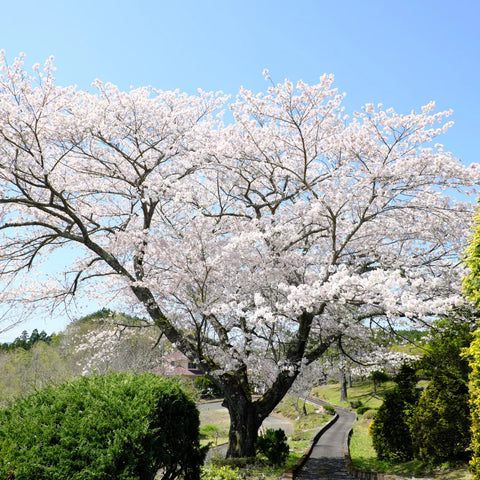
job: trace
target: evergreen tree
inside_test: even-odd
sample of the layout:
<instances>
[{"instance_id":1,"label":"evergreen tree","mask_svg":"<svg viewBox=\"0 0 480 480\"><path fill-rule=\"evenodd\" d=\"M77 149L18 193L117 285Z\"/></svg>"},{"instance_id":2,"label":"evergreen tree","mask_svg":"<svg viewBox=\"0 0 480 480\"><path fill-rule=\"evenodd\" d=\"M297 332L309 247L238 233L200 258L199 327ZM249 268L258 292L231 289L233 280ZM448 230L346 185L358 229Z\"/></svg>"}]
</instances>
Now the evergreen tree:
<instances>
[{"instance_id":1,"label":"evergreen tree","mask_svg":"<svg viewBox=\"0 0 480 480\"><path fill-rule=\"evenodd\" d=\"M436 374L423 393L413 414L412 425L412 436L415 456L424 462L432 464L438 464L446 460L465 459L470 441L470 414L468 402L469 398L468 387L462 379L450 377L446 375Z\"/></svg>"},{"instance_id":2,"label":"evergreen tree","mask_svg":"<svg viewBox=\"0 0 480 480\"><path fill-rule=\"evenodd\" d=\"M416 388L416 377L414 368L407 364L403 364L399 372L395 378L396 385L393 391L387 393L384 400L375 417L371 430L373 445L380 460L387 460L395 462L400 462L408 460L413 457L413 443L409 425L412 412L418 400L419 394Z\"/></svg>"},{"instance_id":3,"label":"evergreen tree","mask_svg":"<svg viewBox=\"0 0 480 480\"><path fill-rule=\"evenodd\" d=\"M467 307L456 309L448 316L437 321L434 326L431 333L431 339L426 346L426 351L418 365L418 366L428 378L432 378L440 374L463 380L466 384L470 371L468 359L462 356L462 351L469 346L472 340L472 333L476 328L478 317L478 313Z\"/></svg>"}]
</instances>

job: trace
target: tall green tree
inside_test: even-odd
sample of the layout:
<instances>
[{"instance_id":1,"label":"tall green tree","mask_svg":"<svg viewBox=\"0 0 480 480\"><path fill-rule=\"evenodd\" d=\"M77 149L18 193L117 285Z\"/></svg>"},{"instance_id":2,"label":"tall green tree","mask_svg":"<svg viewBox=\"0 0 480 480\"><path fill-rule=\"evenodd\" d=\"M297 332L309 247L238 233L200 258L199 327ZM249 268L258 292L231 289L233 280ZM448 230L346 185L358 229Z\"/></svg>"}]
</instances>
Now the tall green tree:
<instances>
[{"instance_id":1,"label":"tall green tree","mask_svg":"<svg viewBox=\"0 0 480 480\"><path fill-rule=\"evenodd\" d=\"M474 338L467 351L469 363L471 368L470 379L470 402L472 426L472 445L473 453L471 464L475 480L480 480L480 334L478 330L474 334ZM480 306L480 203L474 220L474 231L469 245L466 251L464 260L469 272L463 281L463 288L468 300L470 300L478 310Z\"/></svg>"},{"instance_id":2,"label":"tall green tree","mask_svg":"<svg viewBox=\"0 0 480 480\"><path fill-rule=\"evenodd\" d=\"M444 375L461 380L467 384L470 371L468 359L462 355L463 350L469 346L472 340L472 332L476 329L479 316L475 309L468 307L462 307L454 310L447 316L438 320L434 325L430 332L430 340L425 346L425 352L422 358L417 365L428 378L432 378L438 375Z\"/></svg>"},{"instance_id":3,"label":"tall green tree","mask_svg":"<svg viewBox=\"0 0 480 480\"><path fill-rule=\"evenodd\" d=\"M463 281L463 287L468 299L473 302L477 309L480 307L480 202L477 207L477 212L474 221L473 235L465 255L465 263L469 270L469 272Z\"/></svg>"},{"instance_id":4,"label":"tall green tree","mask_svg":"<svg viewBox=\"0 0 480 480\"><path fill-rule=\"evenodd\" d=\"M399 372L395 378L396 385L393 391L387 393L384 400L375 417L371 430L373 445L380 460L387 460L395 462L399 462L410 460L413 456L413 443L409 425L412 412L418 400L419 394L416 388L417 383L415 369L411 366L407 364L403 364Z\"/></svg>"},{"instance_id":5,"label":"tall green tree","mask_svg":"<svg viewBox=\"0 0 480 480\"><path fill-rule=\"evenodd\" d=\"M471 465L475 480L480 480L480 333L478 330L474 332L474 338L468 350L468 357L472 370L470 376L470 402L472 426L472 437L471 442L473 453Z\"/></svg>"},{"instance_id":6,"label":"tall green tree","mask_svg":"<svg viewBox=\"0 0 480 480\"><path fill-rule=\"evenodd\" d=\"M414 411L411 426L414 455L425 463L436 464L449 460L463 460L467 458L470 441L470 426L471 428L469 405L469 390L467 385L461 378L440 374L436 374L432 379L423 393Z\"/></svg>"},{"instance_id":7,"label":"tall green tree","mask_svg":"<svg viewBox=\"0 0 480 480\"><path fill-rule=\"evenodd\" d=\"M470 442L470 430L471 426L469 400L468 376L471 370L468 360L462 353L470 344L472 340L471 332L475 330L478 315L470 308L464 307L452 311L450 315L437 321L432 329L430 342L426 346L426 352L418 365L422 373L432 379L424 391L414 412L411 426L415 457L427 463L436 464L446 460L465 459Z\"/></svg>"}]
</instances>

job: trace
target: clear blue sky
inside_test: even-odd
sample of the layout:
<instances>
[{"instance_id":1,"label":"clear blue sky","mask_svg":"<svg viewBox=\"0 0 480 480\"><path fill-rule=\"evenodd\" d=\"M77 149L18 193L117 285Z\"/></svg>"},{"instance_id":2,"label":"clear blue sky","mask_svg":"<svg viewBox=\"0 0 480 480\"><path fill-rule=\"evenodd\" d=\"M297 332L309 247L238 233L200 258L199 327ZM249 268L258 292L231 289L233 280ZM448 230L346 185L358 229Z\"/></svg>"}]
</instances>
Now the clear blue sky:
<instances>
[{"instance_id":1,"label":"clear blue sky","mask_svg":"<svg viewBox=\"0 0 480 480\"><path fill-rule=\"evenodd\" d=\"M381 103L406 113L435 99L439 110L453 108L455 125L443 139L446 148L467 163L480 161L480 153L477 147L480 136L480 3L476 0L405 0L401 3L382 0L139 0L88 0L73 2L66 0L25 0L18 3L4 1L0 11L0 46L11 60L21 52L26 52L28 66L54 55L59 85L75 84L86 90L96 78L119 85L122 89L150 85L165 90L177 88L193 94L198 88L235 94L240 86L259 91L268 87L262 76L263 69L269 69L272 79L279 82L286 78L315 83L323 73L334 73L338 90L348 93L344 105L349 113L367 103ZM0 342L12 340L24 329L59 331L66 321L35 320L0 335Z\"/></svg>"}]
</instances>

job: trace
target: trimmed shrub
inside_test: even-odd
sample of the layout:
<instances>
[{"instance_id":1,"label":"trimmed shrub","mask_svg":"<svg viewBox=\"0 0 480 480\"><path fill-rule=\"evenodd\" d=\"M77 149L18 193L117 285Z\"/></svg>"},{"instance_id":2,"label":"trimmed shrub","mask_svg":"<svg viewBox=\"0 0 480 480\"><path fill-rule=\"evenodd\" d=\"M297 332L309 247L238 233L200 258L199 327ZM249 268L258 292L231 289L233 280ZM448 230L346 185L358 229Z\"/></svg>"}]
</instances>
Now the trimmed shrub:
<instances>
[{"instance_id":1,"label":"trimmed shrub","mask_svg":"<svg viewBox=\"0 0 480 480\"><path fill-rule=\"evenodd\" d=\"M412 424L412 436L415 456L426 463L439 464L448 460L466 460L466 450L470 442L470 431L471 425L469 407L469 394L468 387L462 380L441 375L436 375L431 380L420 399L413 415Z\"/></svg>"},{"instance_id":2,"label":"trimmed shrub","mask_svg":"<svg viewBox=\"0 0 480 480\"><path fill-rule=\"evenodd\" d=\"M280 465L284 464L289 454L289 447L287 441L287 437L283 429L279 429L275 430L271 429L267 429L264 435L258 436L256 443L256 448L258 452L266 456L271 463L275 465Z\"/></svg>"},{"instance_id":3,"label":"trimmed shrub","mask_svg":"<svg viewBox=\"0 0 480 480\"><path fill-rule=\"evenodd\" d=\"M366 406L361 406L356 409L356 413L359 415L361 415L370 410L370 407Z\"/></svg>"},{"instance_id":4,"label":"trimmed shrub","mask_svg":"<svg viewBox=\"0 0 480 480\"><path fill-rule=\"evenodd\" d=\"M333 406L329 405L324 405L323 408L324 409L326 413L333 415L335 414L335 410Z\"/></svg>"},{"instance_id":5,"label":"trimmed shrub","mask_svg":"<svg viewBox=\"0 0 480 480\"><path fill-rule=\"evenodd\" d=\"M198 480L206 450L198 444L199 415L195 403L174 380L167 380L152 374L139 375L120 373L112 373L104 376L81 377L56 387L48 387L29 396L0 411L0 478L24 480L92 480L101 478L108 480L149 480L154 478L158 470L162 470L164 479L172 480L183 475L188 480Z\"/></svg>"},{"instance_id":6,"label":"trimmed shrub","mask_svg":"<svg viewBox=\"0 0 480 480\"><path fill-rule=\"evenodd\" d=\"M363 418L366 419L374 419L377 412L377 409L369 409L369 410L363 413Z\"/></svg>"}]
</instances>

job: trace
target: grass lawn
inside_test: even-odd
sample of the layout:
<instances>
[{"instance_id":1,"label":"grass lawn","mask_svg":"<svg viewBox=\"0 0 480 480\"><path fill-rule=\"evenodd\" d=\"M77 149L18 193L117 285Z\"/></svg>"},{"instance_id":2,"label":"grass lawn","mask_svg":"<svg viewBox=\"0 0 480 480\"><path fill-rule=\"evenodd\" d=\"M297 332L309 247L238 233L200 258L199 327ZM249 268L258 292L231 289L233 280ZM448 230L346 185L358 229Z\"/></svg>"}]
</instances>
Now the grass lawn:
<instances>
[{"instance_id":1,"label":"grass lawn","mask_svg":"<svg viewBox=\"0 0 480 480\"><path fill-rule=\"evenodd\" d=\"M355 383L352 387L348 388L348 400L345 402L340 402L340 388L339 384L329 384L315 388L312 392L312 396L325 400L338 405L349 407L351 403L360 404L372 408L378 408L382 403L385 392L393 389L395 383L390 381L382 383L377 389L376 395L373 390L373 385L371 381L363 381L365 382Z\"/></svg>"},{"instance_id":2,"label":"grass lawn","mask_svg":"<svg viewBox=\"0 0 480 480\"><path fill-rule=\"evenodd\" d=\"M230 422L230 418L227 411L209 410L204 411L200 411L200 432L201 444L204 445L210 443L214 446L220 445L228 442L228 434Z\"/></svg>"}]
</instances>

